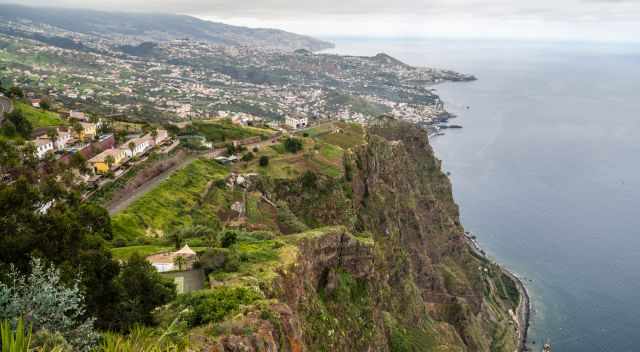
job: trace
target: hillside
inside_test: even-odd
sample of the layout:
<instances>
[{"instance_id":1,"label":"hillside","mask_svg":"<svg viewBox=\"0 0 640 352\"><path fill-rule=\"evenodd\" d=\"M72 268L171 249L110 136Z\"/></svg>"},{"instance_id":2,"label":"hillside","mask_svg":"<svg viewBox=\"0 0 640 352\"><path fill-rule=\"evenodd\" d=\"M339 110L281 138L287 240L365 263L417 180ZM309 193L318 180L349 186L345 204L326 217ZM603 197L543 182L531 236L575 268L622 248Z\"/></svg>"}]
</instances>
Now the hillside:
<instances>
[{"instance_id":1,"label":"hillside","mask_svg":"<svg viewBox=\"0 0 640 352\"><path fill-rule=\"evenodd\" d=\"M305 36L274 29L256 29L229 25L199 19L192 16L149 13L123 13L49 7L40 7L36 8L10 4L0 4L0 21L26 21L53 27L60 30L114 38L120 36L126 36L131 39L141 42L149 41L156 42L164 42L169 40L186 38L210 43L237 46L248 46L277 49L291 51L298 49L306 49L314 51L331 48L333 44ZM59 44L67 47L79 44L69 41Z\"/></svg>"},{"instance_id":2,"label":"hillside","mask_svg":"<svg viewBox=\"0 0 640 352\"><path fill-rule=\"evenodd\" d=\"M220 166L201 158L113 219L114 237L130 246L112 249L116 255L135 252L147 254L166 249L174 232L192 233L184 239L193 248L201 248L202 267L207 274L208 288L181 297L156 313L161 329L166 329L174 318L187 311L185 321L192 351L517 351L517 330L509 311L517 309L520 298L514 283L499 267L474 253L467 245L449 183L425 138L425 132L414 125L384 118L363 129L357 125L338 123L320 126L296 137L303 143L303 150L292 154L277 144L256 151L256 158L230 166ZM232 237L230 244L212 244L206 232L221 232L222 243ZM267 167L258 165L260 155L271 159Z\"/></svg>"}]
</instances>

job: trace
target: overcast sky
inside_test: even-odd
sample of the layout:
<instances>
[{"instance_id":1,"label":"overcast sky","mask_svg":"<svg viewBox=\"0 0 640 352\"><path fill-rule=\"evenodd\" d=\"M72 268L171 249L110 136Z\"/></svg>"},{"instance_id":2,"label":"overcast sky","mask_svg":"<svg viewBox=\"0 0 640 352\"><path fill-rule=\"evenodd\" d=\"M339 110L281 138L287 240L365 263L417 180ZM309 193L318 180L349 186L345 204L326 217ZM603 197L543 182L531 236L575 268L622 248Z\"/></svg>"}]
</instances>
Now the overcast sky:
<instances>
[{"instance_id":1,"label":"overcast sky","mask_svg":"<svg viewBox=\"0 0 640 352\"><path fill-rule=\"evenodd\" d=\"M246 26L279 28L300 33L328 37L342 36L413 37L446 37L554 39L617 41L640 41L640 0L313 0L114 0L58 0L50 3L39 0L23 0L19 3L27 5L48 5L91 8L126 11L131 10L190 14L198 17ZM0 0L0 2L16 2L9 0Z\"/></svg>"}]
</instances>

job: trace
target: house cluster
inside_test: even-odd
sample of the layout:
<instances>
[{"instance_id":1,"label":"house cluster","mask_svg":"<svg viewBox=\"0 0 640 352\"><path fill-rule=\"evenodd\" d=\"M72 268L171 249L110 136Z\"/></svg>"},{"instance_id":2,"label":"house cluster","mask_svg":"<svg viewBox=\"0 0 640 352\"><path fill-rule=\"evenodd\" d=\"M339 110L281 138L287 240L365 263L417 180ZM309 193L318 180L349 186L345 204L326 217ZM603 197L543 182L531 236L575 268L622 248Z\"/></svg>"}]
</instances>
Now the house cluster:
<instances>
[{"instance_id":1,"label":"house cluster","mask_svg":"<svg viewBox=\"0 0 640 352\"><path fill-rule=\"evenodd\" d=\"M61 115L66 116L76 125L73 127L60 126L52 128L45 128L37 130L33 133L34 139L30 141L36 148L35 155L40 159L44 158L49 153L61 152L70 149L76 149L83 143L95 139L98 129L101 125L101 121L94 123L89 122L89 119L82 113L72 111Z\"/></svg>"},{"instance_id":2,"label":"house cluster","mask_svg":"<svg viewBox=\"0 0 640 352\"><path fill-rule=\"evenodd\" d=\"M155 146L163 143L169 138L167 130L160 129L156 131L155 136L150 133L143 136L130 139L123 143L119 146L110 148L103 151L90 159L89 162L96 174L105 174L120 167L125 161L143 154Z\"/></svg>"}]
</instances>

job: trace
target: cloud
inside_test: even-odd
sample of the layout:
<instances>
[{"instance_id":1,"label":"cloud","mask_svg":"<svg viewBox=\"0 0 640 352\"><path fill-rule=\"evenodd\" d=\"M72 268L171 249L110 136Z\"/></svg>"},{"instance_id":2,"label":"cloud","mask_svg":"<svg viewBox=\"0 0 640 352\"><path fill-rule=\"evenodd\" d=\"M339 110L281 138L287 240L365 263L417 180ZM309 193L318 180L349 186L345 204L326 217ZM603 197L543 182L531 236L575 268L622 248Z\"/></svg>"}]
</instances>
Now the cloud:
<instances>
[{"instance_id":1,"label":"cloud","mask_svg":"<svg viewBox=\"0 0 640 352\"><path fill-rule=\"evenodd\" d=\"M298 32L317 35L372 35L383 36L406 35L440 35L502 37L555 37L559 39L594 39L604 40L620 38L631 38L633 33L640 33L640 0L541 0L531 1L509 0L326 0L320 1L294 0L73 0L56 0L56 6L79 7L123 11L146 11L188 14L203 18L219 20L241 25L281 28ZM21 0L24 5L47 5L51 3L40 0Z\"/></svg>"}]
</instances>

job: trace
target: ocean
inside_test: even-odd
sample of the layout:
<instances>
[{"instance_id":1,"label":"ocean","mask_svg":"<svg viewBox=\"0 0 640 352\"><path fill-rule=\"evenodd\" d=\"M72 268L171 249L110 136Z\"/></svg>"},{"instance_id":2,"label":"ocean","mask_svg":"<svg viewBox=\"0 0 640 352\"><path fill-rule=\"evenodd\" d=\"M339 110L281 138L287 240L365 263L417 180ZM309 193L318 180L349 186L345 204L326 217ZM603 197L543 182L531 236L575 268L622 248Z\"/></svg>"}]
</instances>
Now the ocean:
<instances>
[{"instance_id":1,"label":"ocean","mask_svg":"<svg viewBox=\"0 0 640 352\"><path fill-rule=\"evenodd\" d=\"M608 351L623 352L640 350L640 45L622 44L396 39L328 38L338 45L333 51L341 54L368 55L384 52L413 65L444 68L477 75L478 81L466 83L447 83L434 86L449 110L459 116L454 123L464 125L462 130L447 130L445 135L432 138L431 142L446 171L451 172L455 200L460 206L463 225L478 237L478 241L491 257L524 278L531 295L533 308L529 348L539 352L547 339L558 352Z\"/></svg>"}]
</instances>

